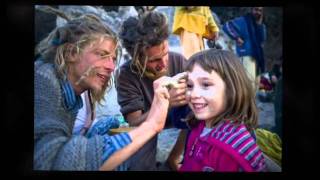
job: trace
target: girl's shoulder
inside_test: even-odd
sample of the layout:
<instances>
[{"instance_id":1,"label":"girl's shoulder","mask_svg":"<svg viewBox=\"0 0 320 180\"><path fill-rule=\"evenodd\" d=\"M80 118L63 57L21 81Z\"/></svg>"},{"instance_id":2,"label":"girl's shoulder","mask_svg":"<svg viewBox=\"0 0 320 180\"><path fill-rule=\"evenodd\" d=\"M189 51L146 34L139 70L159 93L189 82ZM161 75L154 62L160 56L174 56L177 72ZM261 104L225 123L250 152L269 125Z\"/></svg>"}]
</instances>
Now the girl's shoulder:
<instances>
[{"instance_id":1,"label":"girl's shoulder","mask_svg":"<svg viewBox=\"0 0 320 180\"><path fill-rule=\"evenodd\" d=\"M264 160L263 155L257 144L255 139L248 130L244 124L237 124L231 121L227 120L220 124L215 128L212 131L209 135L207 139L209 143L222 150L237 161L245 170L250 171L261 171L264 167Z\"/></svg>"}]
</instances>

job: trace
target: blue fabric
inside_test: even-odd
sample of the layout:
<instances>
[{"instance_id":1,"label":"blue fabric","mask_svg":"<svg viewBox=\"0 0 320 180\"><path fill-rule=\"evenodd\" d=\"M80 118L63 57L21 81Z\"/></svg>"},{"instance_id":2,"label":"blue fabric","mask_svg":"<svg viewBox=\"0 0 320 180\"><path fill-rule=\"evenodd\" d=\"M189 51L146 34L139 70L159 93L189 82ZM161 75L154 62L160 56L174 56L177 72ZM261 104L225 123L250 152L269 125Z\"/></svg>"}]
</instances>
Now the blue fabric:
<instances>
[{"instance_id":1,"label":"blue fabric","mask_svg":"<svg viewBox=\"0 0 320 180\"><path fill-rule=\"evenodd\" d=\"M64 107L64 97L62 88L60 82L53 64L36 61L34 68L34 145L33 168L36 170L98 170L103 163L102 160L103 151L105 146L103 136L95 136L91 138L87 138L83 136L72 136L72 130L76 116Z\"/></svg>"},{"instance_id":2,"label":"blue fabric","mask_svg":"<svg viewBox=\"0 0 320 180\"><path fill-rule=\"evenodd\" d=\"M69 81L65 80L60 80L61 87L62 91L62 93L64 100L64 104L67 110L73 114L77 114L80 108L81 109L83 105L82 99L80 95L76 95L72 87L72 86Z\"/></svg>"},{"instance_id":3,"label":"blue fabric","mask_svg":"<svg viewBox=\"0 0 320 180\"><path fill-rule=\"evenodd\" d=\"M104 137L105 143L104 152L102 157L104 162L115 152L123 148L132 142L132 140L129 135L128 133L122 133L112 136L105 135ZM128 169L128 165L129 165L127 161L126 161L120 165L115 169L118 171L125 171Z\"/></svg>"},{"instance_id":4,"label":"blue fabric","mask_svg":"<svg viewBox=\"0 0 320 180\"><path fill-rule=\"evenodd\" d=\"M191 110L188 105L183 105L185 106L171 108L171 109L168 114L168 116L170 120L173 124L175 128L184 129L188 129L188 128L187 124L183 121L181 121L187 117L187 116L191 111Z\"/></svg>"},{"instance_id":5,"label":"blue fabric","mask_svg":"<svg viewBox=\"0 0 320 180\"><path fill-rule=\"evenodd\" d=\"M265 64L262 46L261 45L266 39L266 28L264 24L260 25L256 24L255 20L252 18L254 18L251 13L247 14L247 15L236 18L225 23L222 28L225 33L231 38L235 41L239 36L244 42L240 47L236 42L236 51L237 53L240 57L245 56L251 56L255 58L257 62L258 67L261 71L261 73L265 71Z\"/></svg>"},{"instance_id":6,"label":"blue fabric","mask_svg":"<svg viewBox=\"0 0 320 180\"><path fill-rule=\"evenodd\" d=\"M262 43L265 39L265 33L262 31L264 30L263 25L259 25L256 23L254 18L253 15L249 14L248 13L245 17L247 23L246 23L250 40L251 40L252 55L257 61L259 69L260 67L261 72L264 72L265 70L265 64L263 51L262 47Z\"/></svg>"},{"instance_id":7,"label":"blue fabric","mask_svg":"<svg viewBox=\"0 0 320 180\"><path fill-rule=\"evenodd\" d=\"M64 43L65 43L65 42L57 38L53 38L55 39L52 39L51 44L55 46L58 46Z\"/></svg>"},{"instance_id":8,"label":"blue fabric","mask_svg":"<svg viewBox=\"0 0 320 180\"><path fill-rule=\"evenodd\" d=\"M109 130L110 129L114 128L118 128L120 124L118 117L114 116L107 116L106 118L100 119L91 127L86 135L89 138L93 136L94 135L105 135Z\"/></svg>"}]
</instances>

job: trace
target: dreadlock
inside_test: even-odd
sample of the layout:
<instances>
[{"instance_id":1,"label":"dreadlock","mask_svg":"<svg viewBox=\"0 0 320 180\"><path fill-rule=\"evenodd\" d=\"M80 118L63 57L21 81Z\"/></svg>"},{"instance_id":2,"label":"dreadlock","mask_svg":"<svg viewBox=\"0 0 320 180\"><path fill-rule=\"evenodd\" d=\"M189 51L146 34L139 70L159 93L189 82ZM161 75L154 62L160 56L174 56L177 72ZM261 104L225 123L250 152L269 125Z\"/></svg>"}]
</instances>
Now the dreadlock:
<instances>
[{"instance_id":1,"label":"dreadlock","mask_svg":"<svg viewBox=\"0 0 320 180\"><path fill-rule=\"evenodd\" d=\"M147 57L145 55L148 48L159 45L164 41L168 39L169 35L168 23L167 19L165 15L156 11L146 12L146 13L142 14L140 18L136 17L131 17L124 21L121 28L119 35L122 41L123 45L131 56L132 58L132 63L131 69L142 77L146 70Z\"/></svg>"},{"instance_id":2,"label":"dreadlock","mask_svg":"<svg viewBox=\"0 0 320 180\"><path fill-rule=\"evenodd\" d=\"M117 48L116 53L117 57L121 56L121 50L119 47L118 39L115 33L96 16L92 14L85 14L78 17L70 18L69 16L57 9L48 6L40 9L45 12L52 13L66 20L67 22L66 24L60 27L56 27L48 36L39 43L35 50L35 54L40 56L42 61L54 64L57 71L58 77L62 79L66 79L67 71L70 60L71 55L80 54L84 48L88 46L92 46L96 43L101 43L105 39L109 39L113 41ZM94 102L99 102L103 99L105 91L107 87L111 87L113 80L113 76L100 93L94 92L90 93Z\"/></svg>"}]
</instances>

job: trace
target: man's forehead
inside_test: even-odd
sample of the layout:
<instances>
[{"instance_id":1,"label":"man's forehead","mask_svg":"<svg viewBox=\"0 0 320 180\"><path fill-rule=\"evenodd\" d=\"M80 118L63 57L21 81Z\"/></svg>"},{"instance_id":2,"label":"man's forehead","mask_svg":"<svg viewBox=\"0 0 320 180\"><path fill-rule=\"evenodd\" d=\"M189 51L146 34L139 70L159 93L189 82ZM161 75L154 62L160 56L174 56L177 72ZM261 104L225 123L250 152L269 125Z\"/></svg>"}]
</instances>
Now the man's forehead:
<instances>
[{"instance_id":1,"label":"man's forehead","mask_svg":"<svg viewBox=\"0 0 320 180\"><path fill-rule=\"evenodd\" d=\"M91 49L91 51L98 51L114 55L115 54L116 54L117 49L117 45L115 44L114 44L110 46L102 46L104 45L97 43L99 44L94 45Z\"/></svg>"},{"instance_id":2,"label":"man's forehead","mask_svg":"<svg viewBox=\"0 0 320 180\"><path fill-rule=\"evenodd\" d=\"M152 60L160 58L164 56L168 53L168 43L166 42L161 43L160 45L152 47L149 50L149 52L147 52L148 60L151 61L149 60L153 61Z\"/></svg>"}]
</instances>

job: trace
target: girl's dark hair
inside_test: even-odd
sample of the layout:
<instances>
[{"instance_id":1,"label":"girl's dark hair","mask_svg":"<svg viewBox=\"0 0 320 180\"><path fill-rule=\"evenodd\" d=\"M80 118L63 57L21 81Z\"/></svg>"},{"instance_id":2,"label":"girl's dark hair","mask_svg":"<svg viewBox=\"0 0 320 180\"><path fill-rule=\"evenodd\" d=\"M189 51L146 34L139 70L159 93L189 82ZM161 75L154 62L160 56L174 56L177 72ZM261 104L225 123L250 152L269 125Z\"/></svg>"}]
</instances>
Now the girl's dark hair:
<instances>
[{"instance_id":1,"label":"girl's dark hair","mask_svg":"<svg viewBox=\"0 0 320 180\"><path fill-rule=\"evenodd\" d=\"M257 126L258 116L258 111L256 105L254 89L253 90L252 84L246 73L244 68L237 56L231 52L225 50L213 49L203 51L199 52L191 56L186 66L186 70L190 72L193 68L196 63L198 65L210 74L213 70L218 73L225 83L226 87L226 108L224 112L217 116L217 121L213 122L215 123L225 119L229 119L237 123L244 123L249 130L253 129ZM188 118L190 126L196 124L194 115L190 114Z\"/></svg>"}]
</instances>

